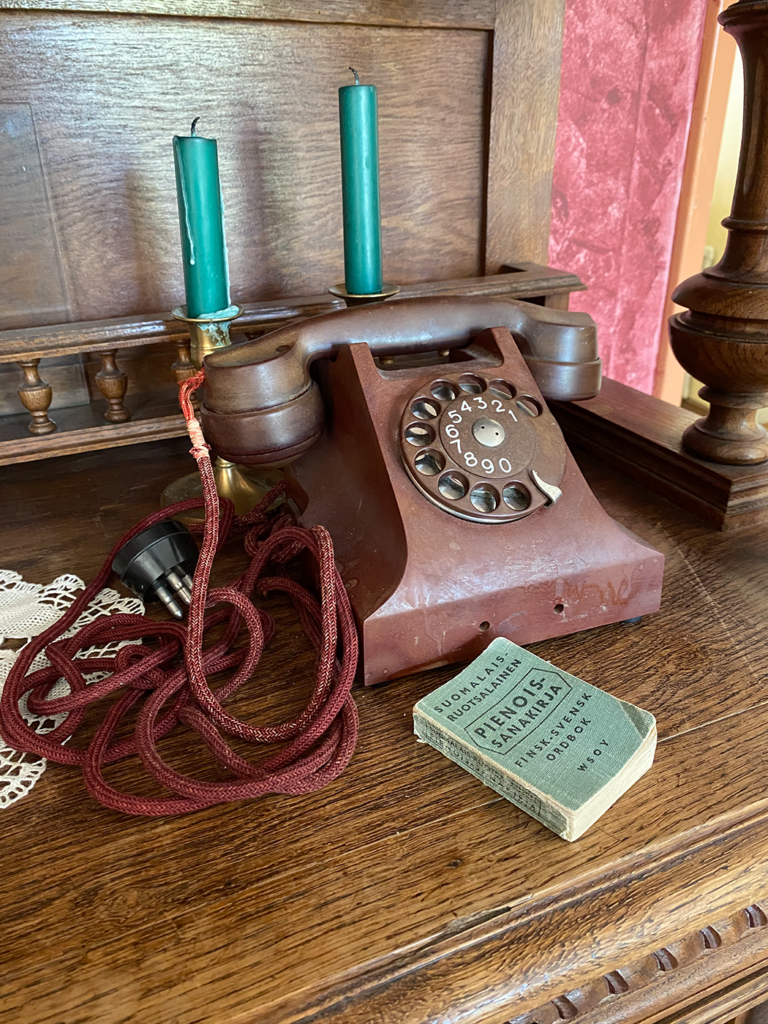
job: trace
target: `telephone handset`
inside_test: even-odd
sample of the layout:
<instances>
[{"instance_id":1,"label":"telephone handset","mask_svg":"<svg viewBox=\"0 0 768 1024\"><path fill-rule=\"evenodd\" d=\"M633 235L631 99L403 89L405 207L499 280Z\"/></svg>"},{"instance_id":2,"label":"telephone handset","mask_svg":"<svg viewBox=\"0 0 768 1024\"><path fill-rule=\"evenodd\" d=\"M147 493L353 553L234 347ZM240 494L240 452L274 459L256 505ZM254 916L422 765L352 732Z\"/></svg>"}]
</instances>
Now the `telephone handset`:
<instances>
[{"instance_id":1,"label":"telephone handset","mask_svg":"<svg viewBox=\"0 0 768 1024\"><path fill-rule=\"evenodd\" d=\"M496 635L523 643L648 614L659 607L664 557L609 518L591 494L544 399L582 399L594 396L601 386L595 327L589 316L499 297L439 297L396 301L335 312L292 324L254 341L213 353L205 359L204 434L216 452L233 461L257 465L288 465L289 488L301 508L304 525L324 524L333 537L339 567L360 627L364 681L371 684L416 669L475 657ZM409 366L376 364L377 355L448 352L449 356Z\"/></svg>"},{"instance_id":2,"label":"telephone handset","mask_svg":"<svg viewBox=\"0 0 768 1024\"><path fill-rule=\"evenodd\" d=\"M362 342L377 355L394 355L466 347L473 337L489 326L505 326L513 335L544 396L560 400L592 398L599 391L601 375L594 321L586 314L563 311L501 297L443 297L407 299L334 312L291 324L252 342L224 349L206 358L206 397L203 412L205 432L220 455L245 464L282 465L301 454L319 437L323 422L323 406L309 367L318 360L335 356L342 346Z\"/></svg>"}]
</instances>

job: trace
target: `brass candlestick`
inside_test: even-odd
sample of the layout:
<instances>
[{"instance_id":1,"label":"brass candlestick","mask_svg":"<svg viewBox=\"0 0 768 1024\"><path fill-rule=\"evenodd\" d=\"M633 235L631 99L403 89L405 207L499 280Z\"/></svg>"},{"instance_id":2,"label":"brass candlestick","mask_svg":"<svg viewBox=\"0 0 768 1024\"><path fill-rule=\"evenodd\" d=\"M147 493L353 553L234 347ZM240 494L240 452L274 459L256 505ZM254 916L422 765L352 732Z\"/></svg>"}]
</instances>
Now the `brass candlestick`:
<instances>
[{"instance_id":1,"label":"brass candlestick","mask_svg":"<svg viewBox=\"0 0 768 1024\"><path fill-rule=\"evenodd\" d=\"M200 369L204 358L213 351L231 345L230 330L230 324L243 313L242 308L236 305L231 305L226 309L213 314L195 318L188 317L186 313L186 307L178 307L172 311L173 317L187 324L189 328L190 338L190 356L196 368Z\"/></svg>"},{"instance_id":2,"label":"brass candlestick","mask_svg":"<svg viewBox=\"0 0 768 1024\"><path fill-rule=\"evenodd\" d=\"M395 285L384 283L380 292L369 294L361 294L349 293L343 283L332 286L328 289L330 293L343 299L347 307L351 307L370 303L383 301L400 292L400 287Z\"/></svg>"},{"instance_id":3,"label":"brass candlestick","mask_svg":"<svg viewBox=\"0 0 768 1024\"><path fill-rule=\"evenodd\" d=\"M282 480L282 473L278 470L254 470L235 464L218 456L213 461L214 476L219 496L233 501L237 515L243 515L255 507L272 487ZM204 357L214 351L231 345L230 325L242 312L241 307L234 305L213 315L194 318L187 317L185 308L180 307L173 310L173 317L188 324L190 333L190 357L196 368L201 368ZM163 491L160 502L165 506L190 498L202 496L202 483L199 473L195 471L173 480ZM187 523L204 521L204 509L200 508L181 514L176 518Z\"/></svg>"}]
</instances>

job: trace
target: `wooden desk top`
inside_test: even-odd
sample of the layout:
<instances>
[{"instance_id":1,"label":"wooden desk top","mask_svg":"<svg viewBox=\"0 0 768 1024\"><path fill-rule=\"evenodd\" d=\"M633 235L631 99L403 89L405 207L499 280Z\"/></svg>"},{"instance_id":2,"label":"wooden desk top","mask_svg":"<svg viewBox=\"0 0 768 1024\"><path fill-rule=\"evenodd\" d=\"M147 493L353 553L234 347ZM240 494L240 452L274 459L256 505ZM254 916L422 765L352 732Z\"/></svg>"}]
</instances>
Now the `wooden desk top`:
<instances>
[{"instance_id":1,"label":"wooden desk top","mask_svg":"<svg viewBox=\"0 0 768 1024\"><path fill-rule=\"evenodd\" d=\"M103 809L88 798L76 770L52 765L29 797L0 815L1 1009L17 1024L250 1022L275 1024L321 1018L323 1022L407 1024L454 1021L501 1024L524 1013L526 1021L656 1019L706 993L726 1012L765 991L768 927L758 901L768 894L768 708L766 613L768 609L768 528L719 535L648 492L585 461L587 477L610 513L666 554L663 610L636 626L617 625L535 645L536 654L655 713L660 739L654 767L580 841L569 845L413 737L410 710L417 699L456 672L445 668L368 691L356 690L362 726L358 750L347 773L320 794L217 807L178 819L132 819ZM40 583L68 571L90 579L117 535L156 505L164 483L194 467L183 442L166 442L4 469L0 478L0 564ZM267 691L236 698L237 713L275 722L301 703L309 683L312 659L289 609L277 609L279 633L258 676ZM223 560L221 577L229 576L242 558L234 547ZM699 1009L685 1020L713 1020Z\"/></svg>"}]
</instances>

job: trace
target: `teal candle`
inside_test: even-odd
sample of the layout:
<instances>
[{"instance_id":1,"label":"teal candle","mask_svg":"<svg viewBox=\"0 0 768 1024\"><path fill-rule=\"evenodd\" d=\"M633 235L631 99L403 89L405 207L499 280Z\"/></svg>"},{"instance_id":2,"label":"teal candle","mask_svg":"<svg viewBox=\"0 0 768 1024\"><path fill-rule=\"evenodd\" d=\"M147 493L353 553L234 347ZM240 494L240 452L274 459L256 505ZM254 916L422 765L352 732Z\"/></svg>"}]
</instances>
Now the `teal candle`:
<instances>
[{"instance_id":1,"label":"teal candle","mask_svg":"<svg viewBox=\"0 0 768 1024\"><path fill-rule=\"evenodd\" d=\"M195 135L196 118L189 137L173 137L174 156L186 296L187 315L194 318L224 310L230 305L227 254L223 225L223 213L216 140Z\"/></svg>"},{"instance_id":2,"label":"teal candle","mask_svg":"<svg viewBox=\"0 0 768 1024\"><path fill-rule=\"evenodd\" d=\"M345 289L352 294L375 294L381 292L383 287L381 242L378 156L377 91L375 86L360 84L358 74L352 69L355 76L355 85L340 87L339 94L345 276Z\"/></svg>"}]
</instances>

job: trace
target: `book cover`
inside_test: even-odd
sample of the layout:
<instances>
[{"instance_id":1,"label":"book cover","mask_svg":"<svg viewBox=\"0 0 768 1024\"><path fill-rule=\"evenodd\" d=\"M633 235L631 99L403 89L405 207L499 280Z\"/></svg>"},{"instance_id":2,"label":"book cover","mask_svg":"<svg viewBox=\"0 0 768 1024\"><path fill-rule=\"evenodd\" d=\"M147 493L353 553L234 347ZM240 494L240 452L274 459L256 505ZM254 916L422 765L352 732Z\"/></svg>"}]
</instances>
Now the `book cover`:
<instances>
[{"instance_id":1,"label":"book cover","mask_svg":"<svg viewBox=\"0 0 768 1024\"><path fill-rule=\"evenodd\" d=\"M418 702L414 709L415 734L567 840L578 838L651 765L656 743L656 724L653 715L559 669L504 638L498 638L460 674Z\"/></svg>"}]
</instances>

